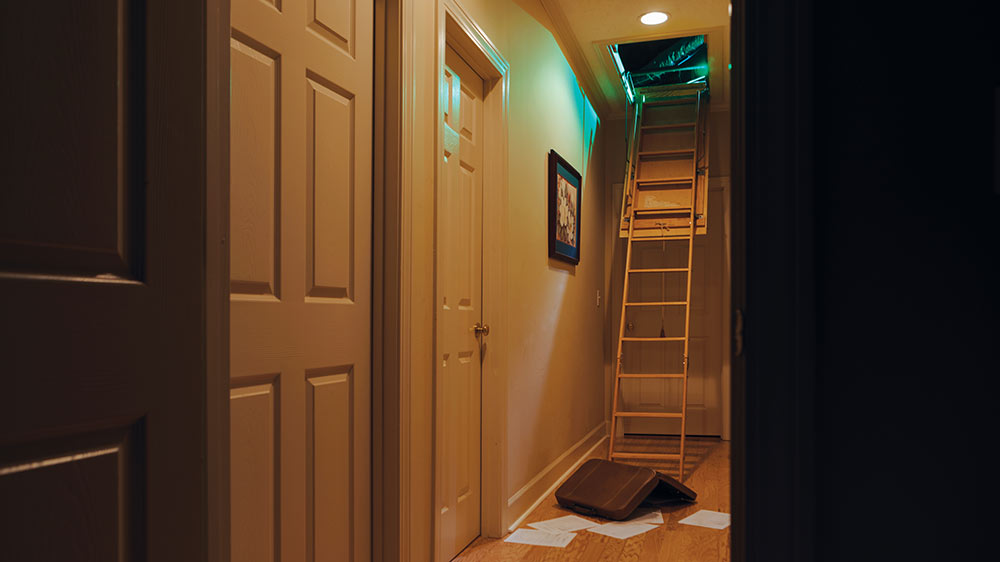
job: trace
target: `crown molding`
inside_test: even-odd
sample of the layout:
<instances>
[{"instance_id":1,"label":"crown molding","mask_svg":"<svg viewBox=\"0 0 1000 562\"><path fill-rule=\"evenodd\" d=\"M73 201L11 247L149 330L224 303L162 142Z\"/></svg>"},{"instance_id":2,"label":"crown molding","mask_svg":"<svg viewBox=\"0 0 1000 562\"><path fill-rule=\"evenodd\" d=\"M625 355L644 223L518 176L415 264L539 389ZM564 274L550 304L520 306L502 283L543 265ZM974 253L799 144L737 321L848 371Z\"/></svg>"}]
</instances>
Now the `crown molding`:
<instances>
[{"instance_id":1,"label":"crown molding","mask_svg":"<svg viewBox=\"0 0 1000 562\"><path fill-rule=\"evenodd\" d=\"M552 26L550 30L558 43L584 92L601 119L609 118L611 114L610 105L601 88L592 70L576 36L566 16L557 0L538 0L542 7L548 16Z\"/></svg>"}]
</instances>

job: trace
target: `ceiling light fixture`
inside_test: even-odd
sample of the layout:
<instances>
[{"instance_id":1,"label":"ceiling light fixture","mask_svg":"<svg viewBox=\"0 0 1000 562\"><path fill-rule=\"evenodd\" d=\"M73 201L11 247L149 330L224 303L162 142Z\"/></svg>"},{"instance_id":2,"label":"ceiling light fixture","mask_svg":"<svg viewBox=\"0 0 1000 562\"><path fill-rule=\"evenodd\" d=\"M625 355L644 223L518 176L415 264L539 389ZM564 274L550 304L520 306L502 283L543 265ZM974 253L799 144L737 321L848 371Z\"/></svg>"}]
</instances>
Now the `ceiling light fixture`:
<instances>
[{"instance_id":1,"label":"ceiling light fixture","mask_svg":"<svg viewBox=\"0 0 1000 562\"><path fill-rule=\"evenodd\" d=\"M661 24L667 21L669 17L667 13L654 11L645 14L640 17L641 22L646 25L656 25Z\"/></svg>"}]
</instances>

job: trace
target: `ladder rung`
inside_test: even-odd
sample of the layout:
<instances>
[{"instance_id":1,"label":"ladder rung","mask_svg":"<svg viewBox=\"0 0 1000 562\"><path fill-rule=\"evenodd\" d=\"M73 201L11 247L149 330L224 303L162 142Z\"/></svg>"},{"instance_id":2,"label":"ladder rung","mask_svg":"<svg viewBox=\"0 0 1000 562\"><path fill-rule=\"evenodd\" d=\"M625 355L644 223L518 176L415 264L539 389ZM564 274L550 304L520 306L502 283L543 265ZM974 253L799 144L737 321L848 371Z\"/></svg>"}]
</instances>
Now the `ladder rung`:
<instances>
[{"instance_id":1,"label":"ladder rung","mask_svg":"<svg viewBox=\"0 0 1000 562\"><path fill-rule=\"evenodd\" d=\"M638 154L639 157L648 156L667 156L672 155L693 154L695 149L682 149L680 150L672 150L650 151L640 151Z\"/></svg>"},{"instance_id":2,"label":"ladder rung","mask_svg":"<svg viewBox=\"0 0 1000 562\"><path fill-rule=\"evenodd\" d=\"M618 452L612 452L612 458L619 458L643 459L664 460L680 460L680 454L666 453L640 453Z\"/></svg>"},{"instance_id":3,"label":"ladder rung","mask_svg":"<svg viewBox=\"0 0 1000 562\"><path fill-rule=\"evenodd\" d=\"M691 209L687 207L652 207L650 208L635 208L633 212L638 213L667 213L684 212L690 214Z\"/></svg>"},{"instance_id":4,"label":"ladder rung","mask_svg":"<svg viewBox=\"0 0 1000 562\"><path fill-rule=\"evenodd\" d=\"M626 302L625 305L628 306L685 306L688 304L687 301L647 301L645 302Z\"/></svg>"},{"instance_id":5,"label":"ladder rung","mask_svg":"<svg viewBox=\"0 0 1000 562\"><path fill-rule=\"evenodd\" d=\"M662 373L622 373L617 376L621 378L648 379L672 379L683 378L686 376L682 373L680 374L670 373L672 374Z\"/></svg>"},{"instance_id":6,"label":"ladder rung","mask_svg":"<svg viewBox=\"0 0 1000 562\"><path fill-rule=\"evenodd\" d=\"M695 126L698 124L695 122L688 122L686 123L665 124L653 125L642 125L640 130L663 129L686 128L690 128Z\"/></svg>"},{"instance_id":7,"label":"ladder rung","mask_svg":"<svg viewBox=\"0 0 1000 562\"><path fill-rule=\"evenodd\" d=\"M679 177L675 178L666 178L644 179L637 179L635 180L637 184L650 183L689 183L694 179L691 177Z\"/></svg>"},{"instance_id":8,"label":"ladder rung","mask_svg":"<svg viewBox=\"0 0 1000 562\"><path fill-rule=\"evenodd\" d=\"M688 268L647 268L643 269L630 269L628 273L654 273L677 272L684 272L688 271ZM685 235L684 238L688 238Z\"/></svg>"},{"instance_id":9,"label":"ladder rung","mask_svg":"<svg viewBox=\"0 0 1000 562\"><path fill-rule=\"evenodd\" d=\"M650 237L634 237L631 239L633 242L640 241L657 241L680 240L688 240L691 238L690 235L685 234L683 235L668 236ZM690 228L686 226L684 227L672 227L675 228Z\"/></svg>"},{"instance_id":10,"label":"ladder rung","mask_svg":"<svg viewBox=\"0 0 1000 562\"><path fill-rule=\"evenodd\" d=\"M684 341L687 339L684 337L623 337L622 341L636 342L649 341Z\"/></svg>"},{"instance_id":11,"label":"ladder rung","mask_svg":"<svg viewBox=\"0 0 1000 562\"><path fill-rule=\"evenodd\" d=\"M617 412L614 414L618 417L637 417L660 418L667 418L678 419L684 415L677 412Z\"/></svg>"},{"instance_id":12,"label":"ladder rung","mask_svg":"<svg viewBox=\"0 0 1000 562\"><path fill-rule=\"evenodd\" d=\"M643 107L656 106L683 105L691 105L697 103L697 96L686 96L682 97L669 99L647 101L643 102Z\"/></svg>"},{"instance_id":13,"label":"ladder rung","mask_svg":"<svg viewBox=\"0 0 1000 562\"><path fill-rule=\"evenodd\" d=\"M652 237L634 237L630 240L633 242L640 241L657 241L680 240L688 240L691 238L690 235L685 234L685 235L668 236ZM689 228L687 227L673 227L676 228Z\"/></svg>"},{"instance_id":14,"label":"ladder rung","mask_svg":"<svg viewBox=\"0 0 1000 562\"><path fill-rule=\"evenodd\" d=\"M651 207L644 209L637 209L632 212L637 214L654 215L675 215L679 213L683 213L686 215L691 215L691 209L682 209L675 207ZM674 217L674 220L682 219L685 217ZM682 228L687 228L687 225L686 225ZM683 227L673 227L676 228L681 228Z\"/></svg>"}]
</instances>

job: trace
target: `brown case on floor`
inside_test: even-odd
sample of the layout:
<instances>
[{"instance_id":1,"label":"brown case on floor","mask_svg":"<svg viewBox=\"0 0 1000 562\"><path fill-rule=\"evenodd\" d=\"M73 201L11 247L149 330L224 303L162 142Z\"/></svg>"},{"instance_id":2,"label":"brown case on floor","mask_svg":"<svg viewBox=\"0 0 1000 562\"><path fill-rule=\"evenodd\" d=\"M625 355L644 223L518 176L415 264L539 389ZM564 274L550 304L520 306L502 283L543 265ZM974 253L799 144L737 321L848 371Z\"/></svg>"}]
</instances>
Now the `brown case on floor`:
<instances>
[{"instance_id":1,"label":"brown case on floor","mask_svg":"<svg viewBox=\"0 0 1000 562\"><path fill-rule=\"evenodd\" d=\"M672 478L645 467L640 467L599 459L590 459L577 469L556 491L556 499L560 505L583 514L596 515L615 520L624 520L646 499L653 495L651 503L658 505L678 500L694 501L696 494Z\"/></svg>"}]
</instances>

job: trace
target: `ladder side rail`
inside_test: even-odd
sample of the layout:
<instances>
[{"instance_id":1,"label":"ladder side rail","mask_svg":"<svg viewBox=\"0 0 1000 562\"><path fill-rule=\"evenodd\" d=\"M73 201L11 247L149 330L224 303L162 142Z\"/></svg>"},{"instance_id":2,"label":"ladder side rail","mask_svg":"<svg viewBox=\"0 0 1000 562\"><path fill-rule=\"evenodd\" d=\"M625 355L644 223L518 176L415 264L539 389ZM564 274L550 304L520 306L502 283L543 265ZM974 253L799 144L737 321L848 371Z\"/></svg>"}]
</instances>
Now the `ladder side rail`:
<instances>
[{"instance_id":1,"label":"ladder side rail","mask_svg":"<svg viewBox=\"0 0 1000 562\"><path fill-rule=\"evenodd\" d=\"M622 217L628 217L630 222L634 219L631 218L631 206L634 199L634 188L637 175L637 167L636 162L637 158L638 148L641 142L641 122L643 110L643 99L636 97L634 116L632 129L630 137L630 143L626 157L626 171L622 197ZM622 229L620 224L619 231Z\"/></svg>"},{"instance_id":2,"label":"ladder side rail","mask_svg":"<svg viewBox=\"0 0 1000 562\"><path fill-rule=\"evenodd\" d=\"M629 270L631 266L631 259L633 240L634 216L629 223L625 269L619 330L617 346L613 401L608 459L613 460L616 433L619 392L622 370L622 351L628 298L629 290Z\"/></svg>"},{"instance_id":3,"label":"ladder side rail","mask_svg":"<svg viewBox=\"0 0 1000 562\"><path fill-rule=\"evenodd\" d=\"M708 166L707 162L708 158L708 120L711 118L709 110L704 112L701 103L703 95L707 95L705 91L700 91L698 97L698 105L696 119L696 139L694 156L697 163L695 178L695 182L702 185L701 193L704 199L702 208L703 212L700 216L696 213L696 220L700 218L705 219L706 234L707 232L708 198ZM694 227L697 228L697 222Z\"/></svg>"},{"instance_id":4,"label":"ladder side rail","mask_svg":"<svg viewBox=\"0 0 1000 562\"><path fill-rule=\"evenodd\" d=\"M683 480L685 465L686 425L687 399L690 359L689 355L690 339L691 295L694 240L696 229L696 209L698 152L697 136L695 140L695 153L692 159L692 174L690 208L690 217L688 239L688 253L686 283L686 297L684 337L681 420L679 472L679 480ZM696 121L701 118L701 92L697 94L696 109Z\"/></svg>"}]
</instances>

